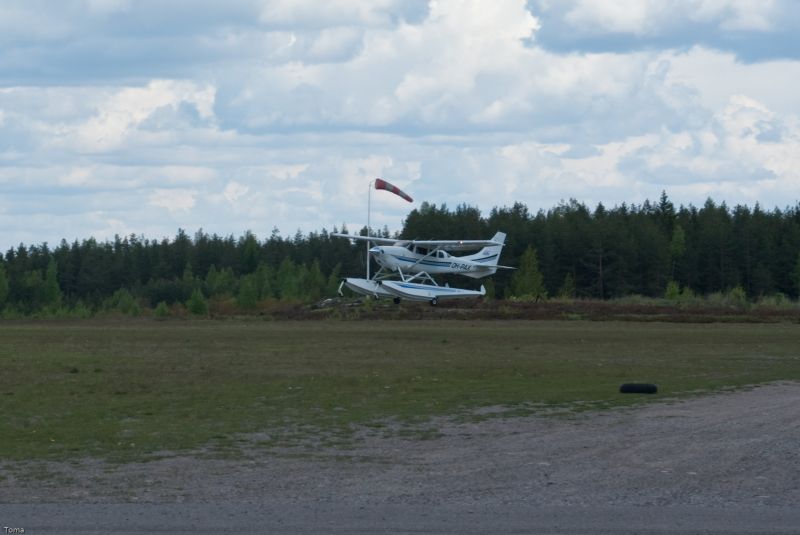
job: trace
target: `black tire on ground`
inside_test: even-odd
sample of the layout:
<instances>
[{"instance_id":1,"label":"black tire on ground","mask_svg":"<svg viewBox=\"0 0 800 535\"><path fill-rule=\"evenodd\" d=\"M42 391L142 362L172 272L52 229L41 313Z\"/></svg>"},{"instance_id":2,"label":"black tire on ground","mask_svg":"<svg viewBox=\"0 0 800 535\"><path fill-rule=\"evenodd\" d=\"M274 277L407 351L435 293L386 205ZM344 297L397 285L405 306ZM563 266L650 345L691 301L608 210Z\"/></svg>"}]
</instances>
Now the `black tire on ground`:
<instances>
[{"instance_id":1,"label":"black tire on ground","mask_svg":"<svg viewBox=\"0 0 800 535\"><path fill-rule=\"evenodd\" d=\"M436 306L438 304L438 300L435 296L434 298L432 298L430 302L431 306Z\"/></svg>"},{"instance_id":2,"label":"black tire on ground","mask_svg":"<svg viewBox=\"0 0 800 535\"><path fill-rule=\"evenodd\" d=\"M393 300L394 304L399 305L401 302L401 298L399 297L395 297Z\"/></svg>"},{"instance_id":3,"label":"black tire on ground","mask_svg":"<svg viewBox=\"0 0 800 535\"><path fill-rule=\"evenodd\" d=\"M648 383L625 383L620 385L619 392L622 393L656 394L657 392L657 385Z\"/></svg>"}]
</instances>

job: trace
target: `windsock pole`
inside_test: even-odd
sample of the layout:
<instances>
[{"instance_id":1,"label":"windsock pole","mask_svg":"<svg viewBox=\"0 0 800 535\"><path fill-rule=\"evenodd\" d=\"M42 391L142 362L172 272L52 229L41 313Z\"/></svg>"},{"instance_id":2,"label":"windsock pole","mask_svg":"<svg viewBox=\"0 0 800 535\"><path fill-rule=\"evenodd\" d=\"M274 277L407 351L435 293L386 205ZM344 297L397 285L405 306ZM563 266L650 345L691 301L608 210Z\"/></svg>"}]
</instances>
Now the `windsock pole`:
<instances>
[{"instance_id":1,"label":"windsock pole","mask_svg":"<svg viewBox=\"0 0 800 535\"><path fill-rule=\"evenodd\" d=\"M371 192L373 185L375 181L373 180L368 183L368 206L367 229L367 236L371 236L370 226L371 212ZM370 252L371 244L369 240L366 240L366 279L369 280L370 278Z\"/></svg>"},{"instance_id":2,"label":"windsock pole","mask_svg":"<svg viewBox=\"0 0 800 535\"><path fill-rule=\"evenodd\" d=\"M368 205L367 228L367 236L372 237L370 225L371 211L371 191L374 185L375 189L381 189L389 191L399 196L408 202L413 202L413 199L407 194L392 184L380 178L377 178L369 182L368 189ZM367 244L366 267L367 280L370 280L370 240L365 240Z\"/></svg>"}]
</instances>

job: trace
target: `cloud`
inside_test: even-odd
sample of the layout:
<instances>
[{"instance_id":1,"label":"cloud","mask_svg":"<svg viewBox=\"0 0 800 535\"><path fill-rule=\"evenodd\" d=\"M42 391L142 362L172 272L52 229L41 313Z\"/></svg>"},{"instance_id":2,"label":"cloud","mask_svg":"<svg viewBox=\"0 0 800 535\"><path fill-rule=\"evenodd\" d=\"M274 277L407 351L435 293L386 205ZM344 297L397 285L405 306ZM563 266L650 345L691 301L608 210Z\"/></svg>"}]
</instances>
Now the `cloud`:
<instances>
[{"instance_id":1,"label":"cloud","mask_svg":"<svg viewBox=\"0 0 800 535\"><path fill-rule=\"evenodd\" d=\"M222 127L258 135L270 132L376 130L412 136L449 134L462 131L523 132L552 141L581 135L585 142L602 142L611 137L640 133L656 122L681 122L701 113L691 88L667 78L669 66L654 53L562 55L529 46L528 40L538 33L541 23L519 2L496 3L489 9L479 2L433 2L428 18L420 24L366 30L358 57L337 65L295 63L263 66L234 77L239 83L223 83L218 89L216 110Z\"/></svg>"},{"instance_id":2,"label":"cloud","mask_svg":"<svg viewBox=\"0 0 800 535\"><path fill-rule=\"evenodd\" d=\"M324 62L348 59L358 51L363 29L374 27L386 28L422 20L428 11L425 0L361 2L338 0L326 3L253 0L173 0L166 3L156 0L72 0L55 3L38 0L7 0L0 5L0 42L4 52L0 59L0 84L59 85L83 81L142 84L154 78L191 78L202 72L213 78L234 64L292 61Z\"/></svg>"},{"instance_id":3,"label":"cloud","mask_svg":"<svg viewBox=\"0 0 800 535\"><path fill-rule=\"evenodd\" d=\"M229 182L226 186L223 192L223 195L226 200L233 205L236 205L238 200L249 192L249 187L239 183L235 182Z\"/></svg>"},{"instance_id":4,"label":"cloud","mask_svg":"<svg viewBox=\"0 0 800 535\"><path fill-rule=\"evenodd\" d=\"M183 212L187 212L195 206L196 202L197 191L184 189L159 189L154 190L149 199L149 204L153 206L165 209L171 213Z\"/></svg>"},{"instance_id":5,"label":"cloud","mask_svg":"<svg viewBox=\"0 0 800 535\"><path fill-rule=\"evenodd\" d=\"M5 247L21 240L57 242L61 236L109 238L121 231L168 237L179 227L237 234L248 228L263 236L276 226L286 232L320 230L345 223L353 230L366 224L366 187L375 176L389 179L421 202L476 205L484 210L522 200L536 211L572 197L588 203L640 202L665 190L677 202L702 202L707 194L724 201L782 205L799 197L800 107L795 88L800 72L796 34L800 11L785 1L690 0L625 3L538 0L405 2L385 0L369 3L340 0L328 4L260 0L141 2L74 0L59 3L9 0L0 7L0 210ZM384 192L373 192L372 225L398 229L412 205Z\"/></svg>"},{"instance_id":6,"label":"cloud","mask_svg":"<svg viewBox=\"0 0 800 535\"><path fill-rule=\"evenodd\" d=\"M718 110L726 106L731 94L744 94L762 102L777 113L786 114L800 114L800 102L786 89L800 79L800 61L784 60L772 60L755 63L743 63L738 61L733 53L718 51L699 46L695 46L685 51L666 51L660 56L669 63L669 70L666 74L666 83L693 88L702 106L707 109Z\"/></svg>"},{"instance_id":7,"label":"cloud","mask_svg":"<svg viewBox=\"0 0 800 535\"><path fill-rule=\"evenodd\" d=\"M402 20L417 20L425 13L427 7L425 1L391 0L375 0L368 2L356 0L331 0L322 3L312 0L264 0L260 12L260 20L264 25L297 28L343 26L376 27L391 26Z\"/></svg>"},{"instance_id":8,"label":"cloud","mask_svg":"<svg viewBox=\"0 0 800 535\"><path fill-rule=\"evenodd\" d=\"M800 147L800 128L796 119L784 120L754 99L739 95L730 98L728 105L700 129L677 132L664 131L645 145L629 152L620 159L618 167L624 176L636 181L661 186L686 198L699 191L714 197L751 203L766 202L780 206L800 197L800 158L796 155Z\"/></svg>"},{"instance_id":9,"label":"cloud","mask_svg":"<svg viewBox=\"0 0 800 535\"><path fill-rule=\"evenodd\" d=\"M104 152L114 150L129 142L137 129L144 131L174 130L182 123L191 126L204 120L213 121L214 88L208 87L199 87L194 83L163 80L154 80L144 87L134 87L108 91L97 99L93 116L78 124L67 124L55 125L51 128L54 146L67 148L84 153Z\"/></svg>"},{"instance_id":10,"label":"cloud","mask_svg":"<svg viewBox=\"0 0 800 535\"><path fill-rule=\"evenodd\" d=\"M600 51L620 52L658 48L684 49L700 44L709 48L734 52L741 59L752 61L774 58L797 58L799 53L797 45L797 31L800 27L800 5L791 0L678 0L667 2L656 0L567 0L556 2L549 0L531 0L532 9L543 21L543 31L537 35L537 43L550 50L595 52Z\"/></svg>"},{"instance_id":11,"label":"cloud","mask_svg":"<svg viewBox=\"0 0 800 535\"><path fill-rule=\"evenodd\" d=\"M767 31L773 28L778 22L779 9L776 0L685 0L666 3L659 0L620 0L603 2L595 0L574 0L567 9L564 19L572 27L587 33L627 33L635 35L658 34L665 32L682 23L715 23L723 30L744 30Z\"/></svg>"},{"instance_id":12,"label":"cloud","mask_svg":"<svg viewBox=\"0 0 800 535\"><path fill-rule=\"evenodd\" d=\"M86 4L91 14L92 13L107 15L112 13L127 12L131 9L131 0L86 0Z\"/></svg>"}]
</instances>

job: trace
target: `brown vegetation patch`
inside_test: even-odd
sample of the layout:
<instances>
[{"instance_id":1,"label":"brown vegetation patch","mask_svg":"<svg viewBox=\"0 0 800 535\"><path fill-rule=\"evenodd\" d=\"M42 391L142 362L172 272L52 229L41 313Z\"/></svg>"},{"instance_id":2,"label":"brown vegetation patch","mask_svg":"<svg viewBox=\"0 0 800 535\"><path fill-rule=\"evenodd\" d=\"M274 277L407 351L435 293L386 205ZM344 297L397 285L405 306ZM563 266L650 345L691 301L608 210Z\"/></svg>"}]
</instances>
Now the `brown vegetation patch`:
<instances>
[{"instance_id":1,"label":"brown vegetation patch","mask_svg":"<svg viewBox=\"0 0 800 535\"><path fill-rule=\"evenodd\" d=\"M426 303L406 302L396 305L388 301L377 301L357 299L329 299L310 306L296 304L273 308L261 313L274 319L341 319L364 320L370 319L393 320L457 319L472 320L577 320L604 321L651 321L687 323L740 322L751 323L800 322L800 308L793 306L773 307L756 305L736 306L718 306L705 304L694 306L656 302L581 300L521 301L468 299L446 302L434 307Z\"/></svg>"}]
</instances>

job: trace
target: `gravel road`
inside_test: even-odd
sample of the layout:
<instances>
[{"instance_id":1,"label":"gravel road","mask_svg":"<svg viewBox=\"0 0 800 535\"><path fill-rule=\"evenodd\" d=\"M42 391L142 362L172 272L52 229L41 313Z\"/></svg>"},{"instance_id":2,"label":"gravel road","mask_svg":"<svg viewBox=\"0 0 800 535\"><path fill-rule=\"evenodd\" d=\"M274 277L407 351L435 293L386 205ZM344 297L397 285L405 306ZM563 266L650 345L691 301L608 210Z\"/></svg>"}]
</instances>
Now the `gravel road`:
<instances>
[{"instance_id":1,"label":"gravel road","mask_svg":"<svg viewBox=\"0 0 800 535\"><path fill-rule=\"evenodd\" d=\"M352 447L272 451L255 450L244 459L226 460L177 455L150 462L113 465L89 459L68 463L4 463L0 472L0 527L22 527L26 533L277 532L383 532L688 533L800 533L800 383L782 383L681 401L664 401L637 408L588 413L572 417L541 417L493 418L477 423L459 423L443 419L435 422L439 437L426 439L383 438L367 434ZM44 473L47 477L28 477L32 473Z\"/></svg>"}]
</instances>

